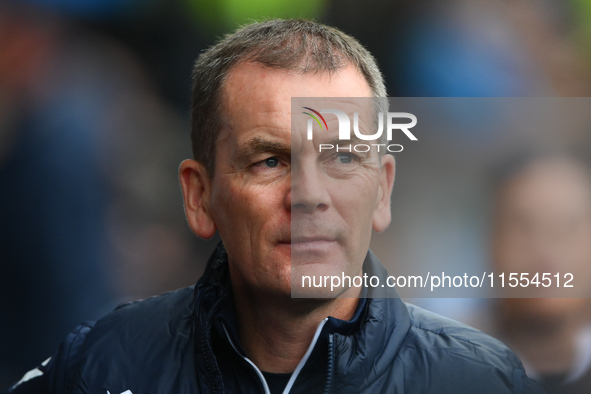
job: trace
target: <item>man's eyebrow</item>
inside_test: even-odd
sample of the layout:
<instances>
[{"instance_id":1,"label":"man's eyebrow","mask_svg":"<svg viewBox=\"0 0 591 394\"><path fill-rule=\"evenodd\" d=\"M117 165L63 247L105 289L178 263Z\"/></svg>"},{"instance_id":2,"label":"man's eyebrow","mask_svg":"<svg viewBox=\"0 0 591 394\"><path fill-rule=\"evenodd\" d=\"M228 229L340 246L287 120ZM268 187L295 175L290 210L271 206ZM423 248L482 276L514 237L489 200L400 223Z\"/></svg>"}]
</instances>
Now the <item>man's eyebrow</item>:
<instances>
[{"instance_id":1,"label":"man's eyebrow","mask_svg":"<svg viewBox=\"0 0 591 394\"><path fill-rule=\"evenodd\" d=\"M237 156L243 157L259 153L271 152L286 155L291 155L291 146L282 143L269 140L259 137L253 137L247 141L238 145L236 149Z\"/></svg>"}]
</instances>

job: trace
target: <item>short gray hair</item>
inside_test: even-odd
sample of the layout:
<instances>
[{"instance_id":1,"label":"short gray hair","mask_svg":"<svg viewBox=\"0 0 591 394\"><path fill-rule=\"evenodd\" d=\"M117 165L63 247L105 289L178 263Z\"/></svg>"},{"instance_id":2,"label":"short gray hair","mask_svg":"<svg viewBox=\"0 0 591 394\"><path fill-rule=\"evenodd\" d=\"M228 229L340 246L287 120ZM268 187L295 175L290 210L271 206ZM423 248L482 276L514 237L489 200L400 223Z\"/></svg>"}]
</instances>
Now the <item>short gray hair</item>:
<instances>
[{"instance_id":1,"label":"short gray hair","mask_svg":"<svg viewBox=\"0 0 591 394\"><path fill-rule=\"evenodd\" d=\"M375 97L386 97L386 91L382 75L373 56L354 38L334 28L309 20L278 20L255 23L242 27L202 53L196 61L192 75L193 84L191 103L191 142L194 159L204 164L210 177L214 175L215 159L215 146L221 123L221 108L223 84L233 66L247 62L254 62L273 69L281 69L304 73L334 73L352 64L362 73Z\"/></svg>"}]
</instances>

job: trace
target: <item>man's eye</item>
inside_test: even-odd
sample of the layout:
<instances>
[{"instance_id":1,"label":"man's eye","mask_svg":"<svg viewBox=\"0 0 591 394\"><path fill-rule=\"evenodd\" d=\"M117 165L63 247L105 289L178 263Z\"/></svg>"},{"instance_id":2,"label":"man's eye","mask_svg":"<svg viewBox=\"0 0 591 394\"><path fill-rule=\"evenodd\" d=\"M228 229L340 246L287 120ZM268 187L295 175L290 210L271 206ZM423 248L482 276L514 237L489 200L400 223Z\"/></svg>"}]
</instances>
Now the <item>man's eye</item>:
<instances>
[{"instance_id":1,"label":"man's eye","mask_svg":"<svg viewBox=\"0 0 591 394\"><path fill-rule=\"evenodd\" d=\"M354 155L350 153L339 153L337 156L338 161L343 164L348 164L353 162L354 158Z\"/></svg>"},{"instance_id":2,"label":"man's eye","mask_svg":"<svg viewBox=\"0 0 591 394\"><path fill-rule=\"evenodd\" d=\"M278 166L279 164L279 159L276 157L270 157L257 163L258 165L263 166L270 168L273 168Z\"/></svg>"},{"instance_id":3,"label":"man's eye","mask_svg":"<svg viewBox=\"0 0 591 394\"><path fill-rule=\"evenodd\" d=\"M278 166L279 162L279 161L277 158L273 157L266 159L264 161L266 165L266 166L272 168Z\"/></svg>"}]
</instances>

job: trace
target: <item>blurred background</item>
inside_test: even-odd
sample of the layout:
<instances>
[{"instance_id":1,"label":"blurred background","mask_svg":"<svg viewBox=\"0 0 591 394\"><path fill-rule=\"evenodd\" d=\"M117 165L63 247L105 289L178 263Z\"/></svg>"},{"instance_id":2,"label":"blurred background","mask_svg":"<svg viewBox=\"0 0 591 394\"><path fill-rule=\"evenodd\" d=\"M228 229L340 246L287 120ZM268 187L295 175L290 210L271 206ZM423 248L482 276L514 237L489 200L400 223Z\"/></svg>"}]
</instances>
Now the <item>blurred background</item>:
<instances>
[{"instance_id":1,"label":"blurred background","mask_svg":"<svg viewBox=\"0 0 591 394\"><path fill-rule=\"evenodd\" d=\"M251 20L276 17L308 17L336 26L360 40L376 56L386 78L389 95L421 97L591 96L591 0L363 0L0 0L0 390L53 353L66 333L81 321L97 318L121 302L153 295L195 283L216 241L197 240L185 223L176 171L182 159L190 157L188 117L191 67L198 54L222 35ZM381 258L393 264L446 267L491 267L501 263L591 266L591 200L587 159L591 150L591 131L585 127L562 129L558 124L552 138L537 138L535 129L519 135L476 127L426 138L397 156L397 177L393 198L393 223L389 231L374 238L373 247ZM591 334L587 299L519 302L472 299L426 299L413 301L440 313L476 325L509 343L523 357L529 372L545 382L552 392L588 392L591 366ZM542 202L534 198L562 189L563 193ZM575 101L573 105L587 106L589 101Z\"/></svg>"}]
</instances>

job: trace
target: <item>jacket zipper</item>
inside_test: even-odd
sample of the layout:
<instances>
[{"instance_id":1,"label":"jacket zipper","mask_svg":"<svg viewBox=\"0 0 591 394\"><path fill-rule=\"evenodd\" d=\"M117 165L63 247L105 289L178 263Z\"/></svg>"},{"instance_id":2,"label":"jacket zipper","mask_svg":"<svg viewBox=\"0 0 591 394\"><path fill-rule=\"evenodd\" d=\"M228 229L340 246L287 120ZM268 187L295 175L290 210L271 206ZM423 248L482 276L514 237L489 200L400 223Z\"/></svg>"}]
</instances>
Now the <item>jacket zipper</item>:
<instances>
[{"instance_id":1,"label":"jacket zipper","mask_svg":"<svg viewBox=\"0 0 591 394\"><path fill-rule=\"evenodd\" d=\"M327 378L325 383L325 387L324 394L330 394L332 391L332 387L334 372L334 334L329 334L328 339L328 353L327 374Z\"/></svg>"}]
</instances>

